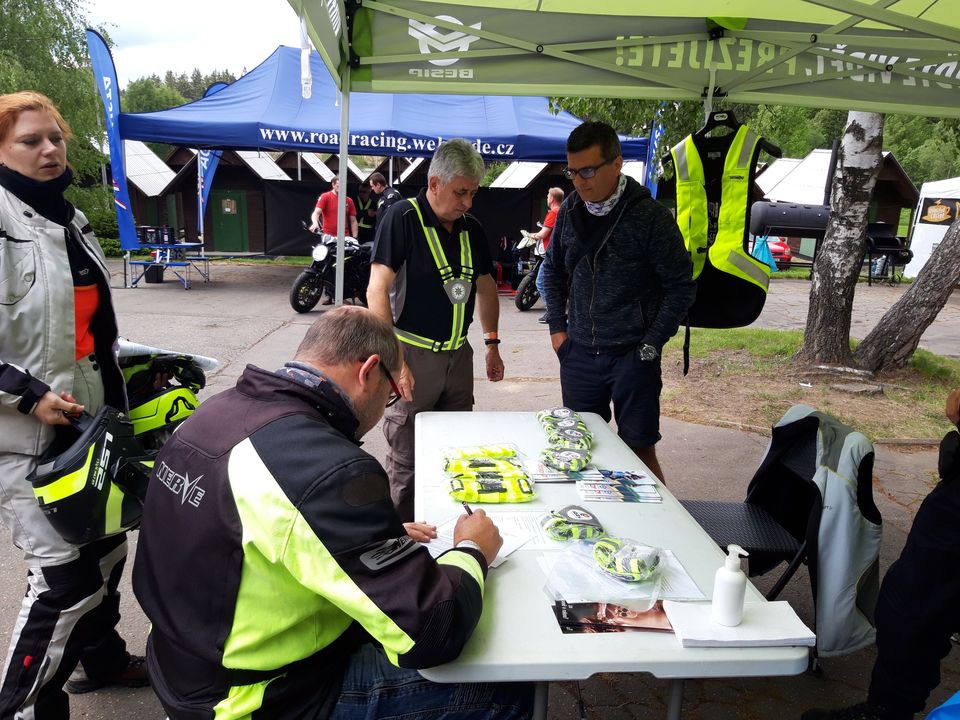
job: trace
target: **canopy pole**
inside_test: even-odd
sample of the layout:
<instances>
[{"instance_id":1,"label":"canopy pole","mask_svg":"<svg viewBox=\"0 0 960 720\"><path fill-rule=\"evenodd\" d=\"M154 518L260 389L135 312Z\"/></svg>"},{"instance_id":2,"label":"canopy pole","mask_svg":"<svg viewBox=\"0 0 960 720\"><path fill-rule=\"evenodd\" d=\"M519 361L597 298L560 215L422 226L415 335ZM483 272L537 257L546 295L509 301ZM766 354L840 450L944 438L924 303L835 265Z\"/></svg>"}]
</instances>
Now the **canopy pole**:
<instances>
[{"instance_id":1,"label":"canopy pole","mask_svg":"<svg viewBox=\"0 0 960 720\"><path fill-rule=\"evenodd\" d=\"M302 153L298 151L296 154L297 158L297 180L298 182L302 181L301 167L301 163Z\"/></svg>"},{"instance_id":2,"label":"canopy pole","mask_svg":"<svg viewBox=\"0 0 960 720\"><path fill-rule=\"evenodd\" d=\"M340 133L339 144L338 173L340 185L340 192L338 196L337 223L338 232L337 243L337 260L335 278L335 303L338 307L343 304L345 250L345 241L347 182L348 121L349 111L350 63L345 61L342 66L341 85Z\"/></svg>"}]
</instances>

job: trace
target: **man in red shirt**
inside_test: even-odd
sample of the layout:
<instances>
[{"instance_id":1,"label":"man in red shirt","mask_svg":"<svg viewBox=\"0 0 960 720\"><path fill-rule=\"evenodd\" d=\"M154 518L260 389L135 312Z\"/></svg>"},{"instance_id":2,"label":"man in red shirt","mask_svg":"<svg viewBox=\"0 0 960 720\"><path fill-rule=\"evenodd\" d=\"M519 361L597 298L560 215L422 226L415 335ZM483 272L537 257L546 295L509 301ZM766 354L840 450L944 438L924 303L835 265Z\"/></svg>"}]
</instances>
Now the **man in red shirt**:
<instances>
[{"instance_id":1,"label":"man in red shirt","mask_svg":"<svg viewBox=\"0 0 960 720\"><path fill-rule=\"evenodd\" d=\"M331 190L320 195L311 217L310 232L315 232L321 228L324 234L337 235L337 214L338 194L340 185L339 178L335 177L331 182ZM356 238L358 234L358 227L355 207L352 198L346 197L346 214L348 222L349 236Z\"/></svg>"},{"instance_id":2,"label":"man in red shirt","mask_svg":"<svg viewBox=\"0 0 960 720\"><path fill-rule=\"evenodd\" d=\"M541 229L536 233L531 236L537 241L543 240L543 249L545 253L549 245L551 235L556 222L557 215L564 198L564 191L558 187L553 187L548 190L547 201L548 212L543 221ZM542 273L538 273L536 280L536 286L542 300L543 298ZM541 323L546 323L546 313L545 311L537 321Z\"/></svg>"}]
</instances>

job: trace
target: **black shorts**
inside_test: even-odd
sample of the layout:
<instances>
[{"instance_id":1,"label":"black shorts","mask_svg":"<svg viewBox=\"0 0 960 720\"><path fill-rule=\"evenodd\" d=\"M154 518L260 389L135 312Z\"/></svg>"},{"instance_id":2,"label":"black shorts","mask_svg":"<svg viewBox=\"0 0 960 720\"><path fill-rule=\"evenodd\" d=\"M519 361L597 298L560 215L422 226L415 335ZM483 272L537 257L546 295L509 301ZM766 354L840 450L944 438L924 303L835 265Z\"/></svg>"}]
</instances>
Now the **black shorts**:
<instances>
[{"instance_id":1,"label":"black shorts","mask_svg":"<svg viewBox=\"0 0 960 720\"><path fill-rule=\"evenodd\" d=\"M655 445L661 438L659 431L659 400L662 387L660 360L644 361L639 358L639 346L595 355L568 338L558 349L563 404L576 411L597 413L607 421L611 420L611 401L619 435L630 448L643 448Z\"/></svg>"}]
</instances>

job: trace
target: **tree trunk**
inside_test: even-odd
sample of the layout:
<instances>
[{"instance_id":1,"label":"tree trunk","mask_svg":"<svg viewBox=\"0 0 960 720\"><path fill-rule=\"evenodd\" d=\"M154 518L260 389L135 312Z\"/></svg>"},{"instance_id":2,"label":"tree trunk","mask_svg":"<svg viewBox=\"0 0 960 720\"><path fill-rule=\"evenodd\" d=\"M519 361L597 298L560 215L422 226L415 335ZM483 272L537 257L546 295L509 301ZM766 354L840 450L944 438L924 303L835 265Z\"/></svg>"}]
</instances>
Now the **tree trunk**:
<instances>
[{"instance_id":1,"label":"tree trunk","mask_svg":"<svg viewBox=\"0 0 960 720\"><path fill-rule=\"evenodd\" d=\"M883 116L876 113L850 112L839 151L837 170L831 192L831 208L824 238L820 245L814 265L804 342L795 359L812 363L848 366L853 364L849 341L853 297L866 249L865 238L869 206L881 159Z\"/></svg>"},{"instance_id":2,"label":"tree trunk","mask_svg":"<svg viewBox=\"0 0 960 720\"><path fill-rule=\"evenodd\" d=\"M887 311L874 328L854 352L853 358L858 367L874 372L904 366L917 348L921 336L947 302L955 285L960 281L960 221L954 221L942 240L918 275L915 281L894 305Z\"/></svg>"}]
</instances>

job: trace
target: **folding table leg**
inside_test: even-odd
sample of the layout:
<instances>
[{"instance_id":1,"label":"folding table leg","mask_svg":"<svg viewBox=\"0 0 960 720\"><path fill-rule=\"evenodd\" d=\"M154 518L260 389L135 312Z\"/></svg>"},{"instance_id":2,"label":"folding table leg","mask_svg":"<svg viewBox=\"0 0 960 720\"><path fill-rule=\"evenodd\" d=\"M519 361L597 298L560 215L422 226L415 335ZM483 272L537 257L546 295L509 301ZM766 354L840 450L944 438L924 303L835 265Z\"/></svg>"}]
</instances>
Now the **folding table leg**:
<instances>
[{"instance_id":1,"label":"folding table leg","mask_svg":"<svg viewBox=\"0 0 960 720\"><path fill-rule=\"evenodd\" d=\"M683 695L684 679L674 679L670 681L670 693L667 710L667 720L680 720Z\"/></svg>"},{"instance_id":2,"label":"folding table leg","mask_svg":"<svg viewBox=\"0 0 960 720\"><path fill-rule=\"evenodd\" d=\"M549 682L537 682L535 686L535 690L532 720L546 720L547 716Z\"/></svg>"}]
</instances>

